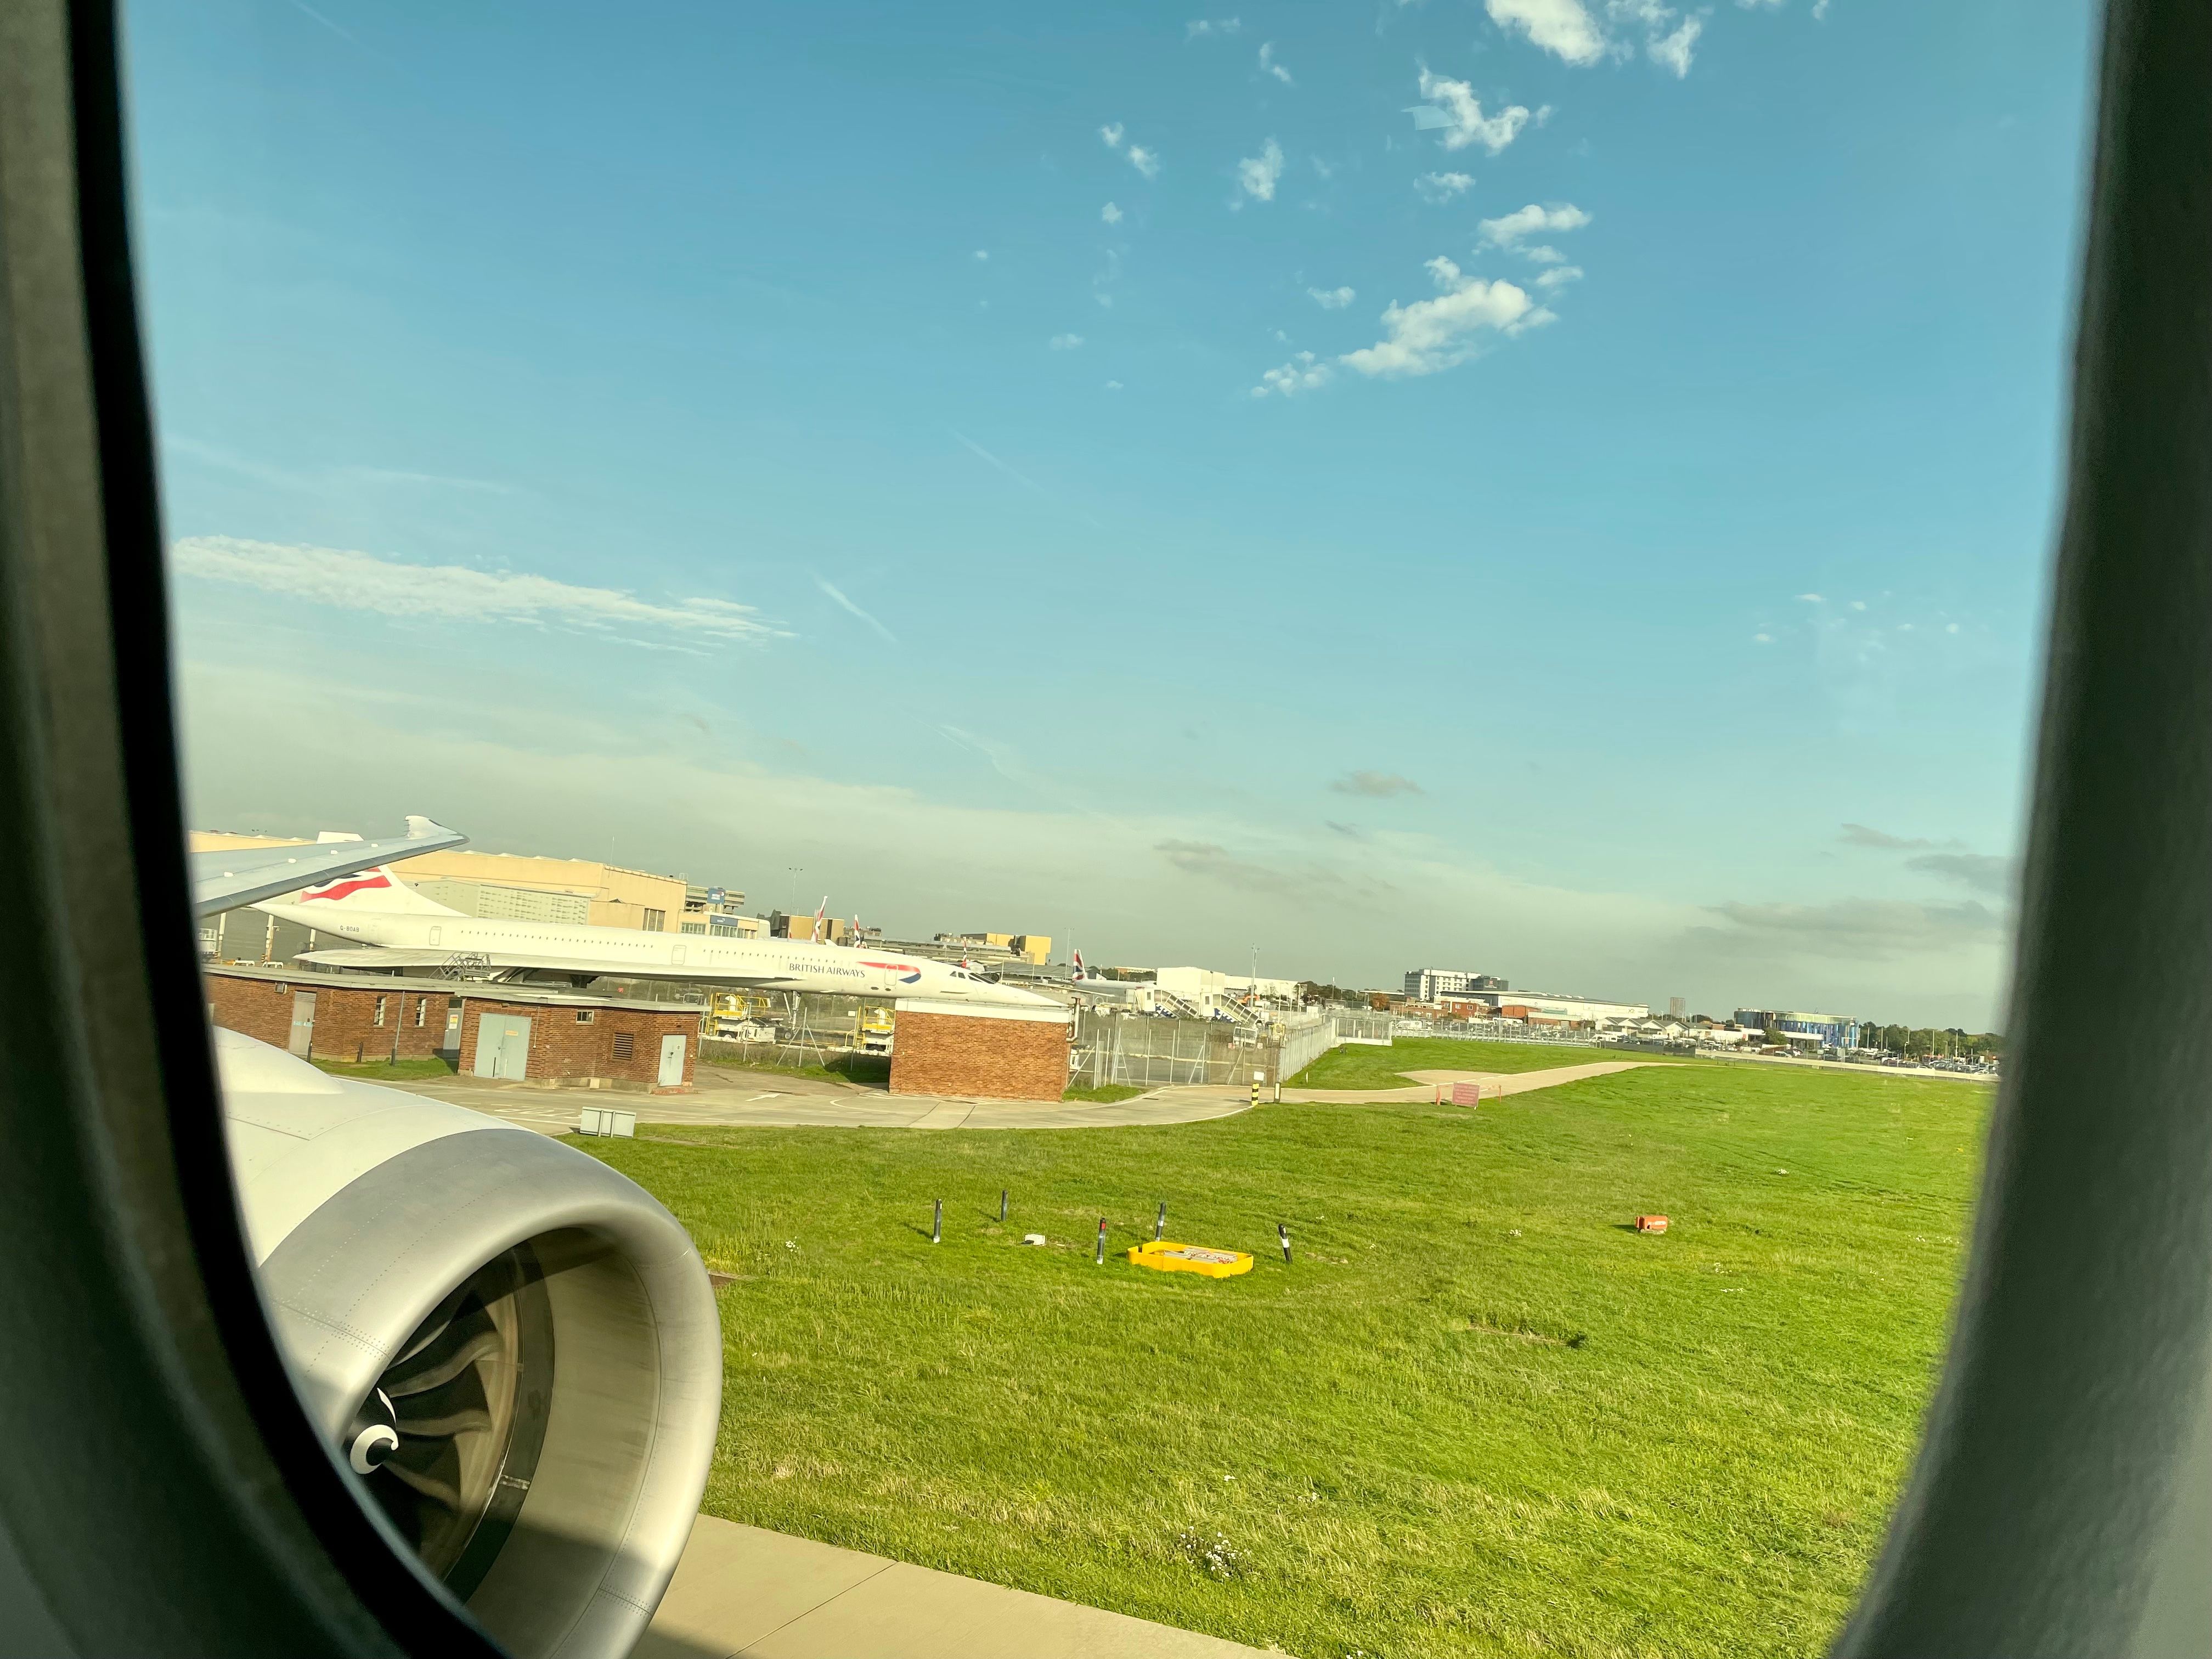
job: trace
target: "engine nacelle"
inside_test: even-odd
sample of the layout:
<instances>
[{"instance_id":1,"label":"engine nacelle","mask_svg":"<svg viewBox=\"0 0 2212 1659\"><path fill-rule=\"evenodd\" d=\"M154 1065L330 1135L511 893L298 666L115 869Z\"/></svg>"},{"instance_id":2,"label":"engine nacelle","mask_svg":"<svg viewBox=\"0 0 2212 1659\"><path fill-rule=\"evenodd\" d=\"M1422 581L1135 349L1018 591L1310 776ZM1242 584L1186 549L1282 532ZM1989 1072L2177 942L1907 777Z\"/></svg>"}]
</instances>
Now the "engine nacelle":
<instances>
[{"instance_id":1,"label":"engine nacelle","mask_svg":"<svg viewBox=\"0 0 2212 1659\"><path fill-rule=\"evenodd\" d=\"M517 1659L621 1659L643 1632L684 1548L708 1474L720 1407L721 1346L715 1298L694 1245L666 1208L624 1176L552 1139L417 1095L335 1079L263 1042L217 1030L231 1158L271 1322L310 1413L420 1560Z\"/></svg>"}]
</instances>

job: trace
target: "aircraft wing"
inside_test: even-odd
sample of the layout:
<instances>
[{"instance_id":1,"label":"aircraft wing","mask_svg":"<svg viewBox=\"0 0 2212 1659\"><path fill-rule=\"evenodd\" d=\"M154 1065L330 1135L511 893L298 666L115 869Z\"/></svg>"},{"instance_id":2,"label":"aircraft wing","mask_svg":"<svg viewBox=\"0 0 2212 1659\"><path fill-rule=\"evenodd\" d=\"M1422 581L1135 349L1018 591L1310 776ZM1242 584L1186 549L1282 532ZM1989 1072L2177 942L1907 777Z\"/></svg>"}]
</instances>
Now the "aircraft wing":
<instances>
[{"instance_id":1,"label":"aircraft wing","mask_svg":"<svg viewBox=\"0 0 2212 1659\"><path fill-rule=\"evenodd\" d=\"M349 841L191 854L195 916L205 916L276 896L376 866L466 843L468 837L422 816L409 816L407 836L368 841Z\"/></svg>"},{"instance_id":2,"label":"aircraft wing","mask_svg":"<svg viewBox=\"0 0 2212 1659\"><path fill-rule=\"evenodd\" d=\"M482 952L447 949L368 946L322 949L301 953L296 960L313 966L372 969L535 970L567 975L586 975L632 980L665 980L683 983L720 983L769 988L788 982L787 975L738 973L720 967L641 967L627 962L589 963L566 957L556 957L506 951Z\"/></svg>"}]
</instances>

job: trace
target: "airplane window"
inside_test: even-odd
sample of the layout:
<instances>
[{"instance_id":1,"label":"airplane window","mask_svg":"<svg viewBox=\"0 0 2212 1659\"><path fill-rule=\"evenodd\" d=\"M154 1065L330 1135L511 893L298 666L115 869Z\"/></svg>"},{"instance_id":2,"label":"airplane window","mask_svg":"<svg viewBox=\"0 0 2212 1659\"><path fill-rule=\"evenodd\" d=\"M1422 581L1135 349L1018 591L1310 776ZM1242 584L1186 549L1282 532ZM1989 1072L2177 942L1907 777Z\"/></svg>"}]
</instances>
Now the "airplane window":
<instances>
[{"instance_id":1,"label":"airplane window","mask_svg":"<svg viewBox=\"0 0 2212 1659\"><path fill-rule=\"evenodd\" d=\"M735 1651L758 1635L733 1613L865 1555L905 1570L789 1609L826 1652L870 1607L896 1626L931 1595L984 1629L998 1585L1256 1651L1802 1653L1831 1641L1870 1573L1929 1408L1964 1265L1996 1084L2020 1037L2005 1010L2063 425L2094 10L1829 1L1489 0L1486 8L791 9L495 12L225 0L210 12L125 8L138 267L155 409L202 963L250 1240L308 1417L410 1557L515 1654Z\"/></svg>"}]
</instances>

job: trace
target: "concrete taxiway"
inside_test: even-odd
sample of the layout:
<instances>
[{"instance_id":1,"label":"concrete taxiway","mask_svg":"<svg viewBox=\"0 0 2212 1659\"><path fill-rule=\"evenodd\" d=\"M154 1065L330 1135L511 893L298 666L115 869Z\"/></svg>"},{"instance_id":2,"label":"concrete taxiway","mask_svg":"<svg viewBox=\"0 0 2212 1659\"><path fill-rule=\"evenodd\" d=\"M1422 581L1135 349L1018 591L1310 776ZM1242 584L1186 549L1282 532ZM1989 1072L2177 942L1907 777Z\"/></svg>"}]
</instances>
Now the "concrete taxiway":
<instances>
[{"instance_id":1,"label":"concrete taxiway","mask_svg":"<svg viewBox=\"0 0 2212 1659\"><path fill-rule=\"evenodd\" d=\"M632 1659L1258 1659L1260 1650L1141 1620L702 1515L670 1588Z\"/></svg>"}]
</instances>

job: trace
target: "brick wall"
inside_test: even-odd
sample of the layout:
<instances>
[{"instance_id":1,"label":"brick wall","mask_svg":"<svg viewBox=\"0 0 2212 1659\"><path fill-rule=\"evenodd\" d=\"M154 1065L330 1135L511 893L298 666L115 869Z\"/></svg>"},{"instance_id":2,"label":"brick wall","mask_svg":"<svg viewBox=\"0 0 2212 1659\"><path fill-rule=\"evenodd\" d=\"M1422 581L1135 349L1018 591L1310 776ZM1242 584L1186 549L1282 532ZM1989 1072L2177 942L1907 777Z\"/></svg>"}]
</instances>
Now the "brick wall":
<instances>
[{"instance_id":1,"label":"brick wall","mask_svg":"<svg viewBox=\"0 0 2212 1659\"><path fill-rule=\"evenodd\" d=\"M897 1013L890 1088L894 1092L1059 1102L1068 1081L1069 1026L1064 1022L1000 1018L903 1011Z\"/></svg>"},{"instance_id":2,"label":"brick wall","mask_svg":"<svg viewBox=\"0 0 2212 1659\"><path fill-rule=\"evenodd\" d=\"M462 1075L474 1075L477 1038L483 1014L509 1015L531 1021L529 1053L525 1074L526 1080L548 1083L598 1078L655 1094L688 1091L694 1082L701 1022L697 1012L659 1012L602 1006L581 1010L571 1006L506 1001L471 995L465 999L459 1063ZM661 1039L669 1035L685 1038L684 1079L680 1086L662 1089L657 1083ZM617 1037L627 1034L630 1039L629 1058L618 1058ZM590 1020L579 1021L578 1012L589 1013Z\"/></svg>"},{"instance_id":3,"label":"brick wall","mask_svg":"<svg viewBox=\"0 0 2212 1659\"><path fill-rule=\"evenodd\" d=\"M299 984L211 972L204 976L204 993L212 1009L213 1023L283 1048L289 1048L295 997L312 991L316 996L312 1045L313 1058L354 1063L389 1060L396 1055L402 1060L434 1055L444 1037L449 994L400 988ZM375 1020L380 1000L384 1006L384 1024Z\"/></svg>"}]
</instances>

